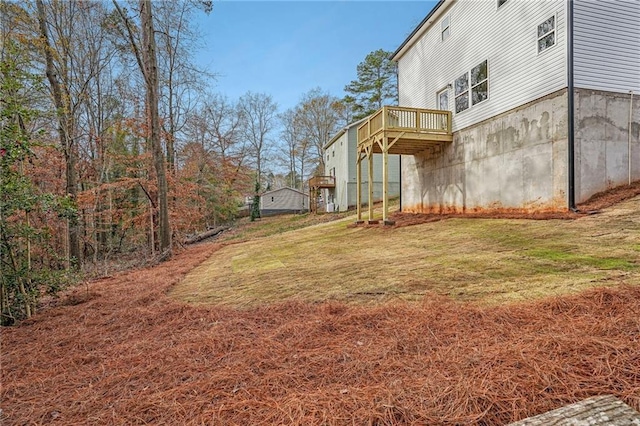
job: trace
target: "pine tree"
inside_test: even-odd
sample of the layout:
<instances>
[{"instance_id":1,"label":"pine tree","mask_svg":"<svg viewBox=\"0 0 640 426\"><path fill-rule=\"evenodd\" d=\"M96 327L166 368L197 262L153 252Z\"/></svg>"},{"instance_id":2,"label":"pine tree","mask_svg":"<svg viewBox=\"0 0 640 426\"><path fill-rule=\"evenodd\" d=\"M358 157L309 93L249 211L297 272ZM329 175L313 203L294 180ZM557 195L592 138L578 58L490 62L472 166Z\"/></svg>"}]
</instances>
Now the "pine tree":
<instances>
[{"instance_id":1,"label":"pine tree","mask_svg":"<svg viewBox=\"0 0 640 426\"><path fill-rule=\"evenodd\" d=\"M386 105L398 103L397 78L397 64L390 59L391 53L380 49L370 53L366 56L364 61L357 66L357 79L350 82L344 89L347 94L343 99L343 103L352 111L353 121L358 120L367 116Z\"/></svg>"}]
</instances>

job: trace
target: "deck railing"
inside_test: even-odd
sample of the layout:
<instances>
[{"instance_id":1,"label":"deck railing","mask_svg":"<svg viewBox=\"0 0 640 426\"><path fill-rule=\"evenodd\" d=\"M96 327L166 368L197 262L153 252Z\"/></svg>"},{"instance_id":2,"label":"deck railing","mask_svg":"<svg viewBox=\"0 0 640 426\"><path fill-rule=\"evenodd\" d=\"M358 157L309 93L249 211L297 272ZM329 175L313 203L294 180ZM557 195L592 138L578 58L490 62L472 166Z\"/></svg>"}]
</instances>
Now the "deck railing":
<instances>
[{"instance_id":1,"label":"deck railing","mask_svg":"<svg viewBox=\"0 0 640 426\"><path fill-rule=\"evenodd\" d=\"M358 127L358 143L364 142L377 133L386 130L394 130L421 133L436 133L451 134L451 111L434 110L391 106L385 106L370 116L368 120Z\"/></svg>"},{"instance_id":2,"label":"deck railing","mask_svg":"<svg viewBox=\"0 0 640 426\"><path fill-rule=\"evenodd\" d=\"M335 177L333 176L315 176L309 179L309 186L310 188L317 187L315 188L330 187L335 187Z\"/></svg>"}]
</instances>

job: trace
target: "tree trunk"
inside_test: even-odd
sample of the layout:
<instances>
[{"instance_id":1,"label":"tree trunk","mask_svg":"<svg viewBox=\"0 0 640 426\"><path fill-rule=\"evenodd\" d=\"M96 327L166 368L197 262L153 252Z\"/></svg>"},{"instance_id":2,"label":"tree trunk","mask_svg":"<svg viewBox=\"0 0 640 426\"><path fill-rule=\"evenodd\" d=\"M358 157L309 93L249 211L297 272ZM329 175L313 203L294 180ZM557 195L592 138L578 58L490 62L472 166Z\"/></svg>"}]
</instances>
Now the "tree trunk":
<instances>
[{"instance_id":1,"label":"tree trunk","mask_svg":"<svg viewBox=\"0 0 640 426\"><path fill-rule=\"evenodd\" d=\"M66 191L68 196L70 196L75 206L77 198L76 161L75 149L72 136L73 132L73 121L71 115L70 101L67 95L65 102L54 65L54 61L46 21L46 16L44 6L42 0L36 0L40 37L43 44L43 48L46 62L46 75L51 87L58 120L58 132L61 145L65 156L66 166ZM69 253L69 264L79 268L81 263L80 248L77 219L75 218L70 221L68 229Z\"/></svg>"},{"instance_id":2,"label":"tree trunk","mask_svg":"<svg viewBox=\"0 0 640 426\"><path fill-rule=\"evenodd\" d=\"M586 399L577 403L571 404L552 411L509 424L508 426L534 426L553 425L560 426L583 425L601 426L612 425L633 425L640 424L640 413L639 413L619 399L611 395L604 395Z\"/></svg>"},{"instance_id":3,"label":"tree trunk","mask_svg":"<svg viewBox=\"0 0 640 426\"><path fill-rule=\"evenodd\" d=\"M160 252L165 253L171 251L171 234L168 207L168 187L166 175L166 171L160 137L160 127L158 107L158 72L155 37L154 32L151 0L140 0L140 10L143 47L141 52L145 74L147 105L154 167L157 175L158 187L159 233Z\"/></svg>"}]
</instances>

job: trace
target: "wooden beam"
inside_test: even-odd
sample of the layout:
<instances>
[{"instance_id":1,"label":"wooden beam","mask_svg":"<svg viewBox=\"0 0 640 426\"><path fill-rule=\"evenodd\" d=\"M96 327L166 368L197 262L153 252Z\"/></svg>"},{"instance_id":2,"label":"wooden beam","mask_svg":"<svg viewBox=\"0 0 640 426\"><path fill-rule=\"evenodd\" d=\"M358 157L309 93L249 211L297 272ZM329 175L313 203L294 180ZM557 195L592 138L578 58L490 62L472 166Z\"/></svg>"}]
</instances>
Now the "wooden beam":
<instances>
[{"instance_id":1,"label":"wooden beam","mask_svg":"<svg viewBox=\"0 0 640 426\"><path fill-rule=\"evenodd\" d=\"M387 151L392 148L394 144L406 134L406 132L402 132L396 137L395 137L391 143L388 143L387 147Z\"/></svg>"},{"instance_id":2,"label":"wooden beam","mask_svg":"<svg viewBox=\"0 0 640 426\"><path fill-rule=\"evenodd\" d=\"M383 223L388 220L388 140L385 136L383 139L383 166L382 164L383 172Z\"/></svg>"}]
</instances>

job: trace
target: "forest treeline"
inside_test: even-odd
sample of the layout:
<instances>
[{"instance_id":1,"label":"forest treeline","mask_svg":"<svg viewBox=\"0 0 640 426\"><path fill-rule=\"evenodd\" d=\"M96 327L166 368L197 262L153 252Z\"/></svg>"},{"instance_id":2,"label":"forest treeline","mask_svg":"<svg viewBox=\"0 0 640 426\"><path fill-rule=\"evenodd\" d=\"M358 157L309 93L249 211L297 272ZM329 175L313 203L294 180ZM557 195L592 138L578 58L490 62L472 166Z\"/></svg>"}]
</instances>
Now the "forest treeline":
<instances>
[{"instance_id":1,"label":"forest treeline","mask_svg":"<svg viewBox=\"0 0 640 426\"><path fill-rule=\"evenodd\" d=\"M161 259L170 256L172 247L189 235L234 219L247 196L286 185L303 190L308 177L324 173L322 149L338 129L386 104L397 102L395 67L384 50L373 51L357 68L358 78L345 87L346 96L339 98L318 87L302 95L297 106L281 112L271 94L248 92L236 100L211 91L216 75L199 68L194 58L204 43L193 24L196 14L215 13L212 2L200 0L170 1L128 1L34 0L0 2L0 49L1 127L0 140L0 232L1 312L3 325L33 315L40 295L57 291L80 273L104 266L117 259Z\"/></svg>"}]
</instances>

